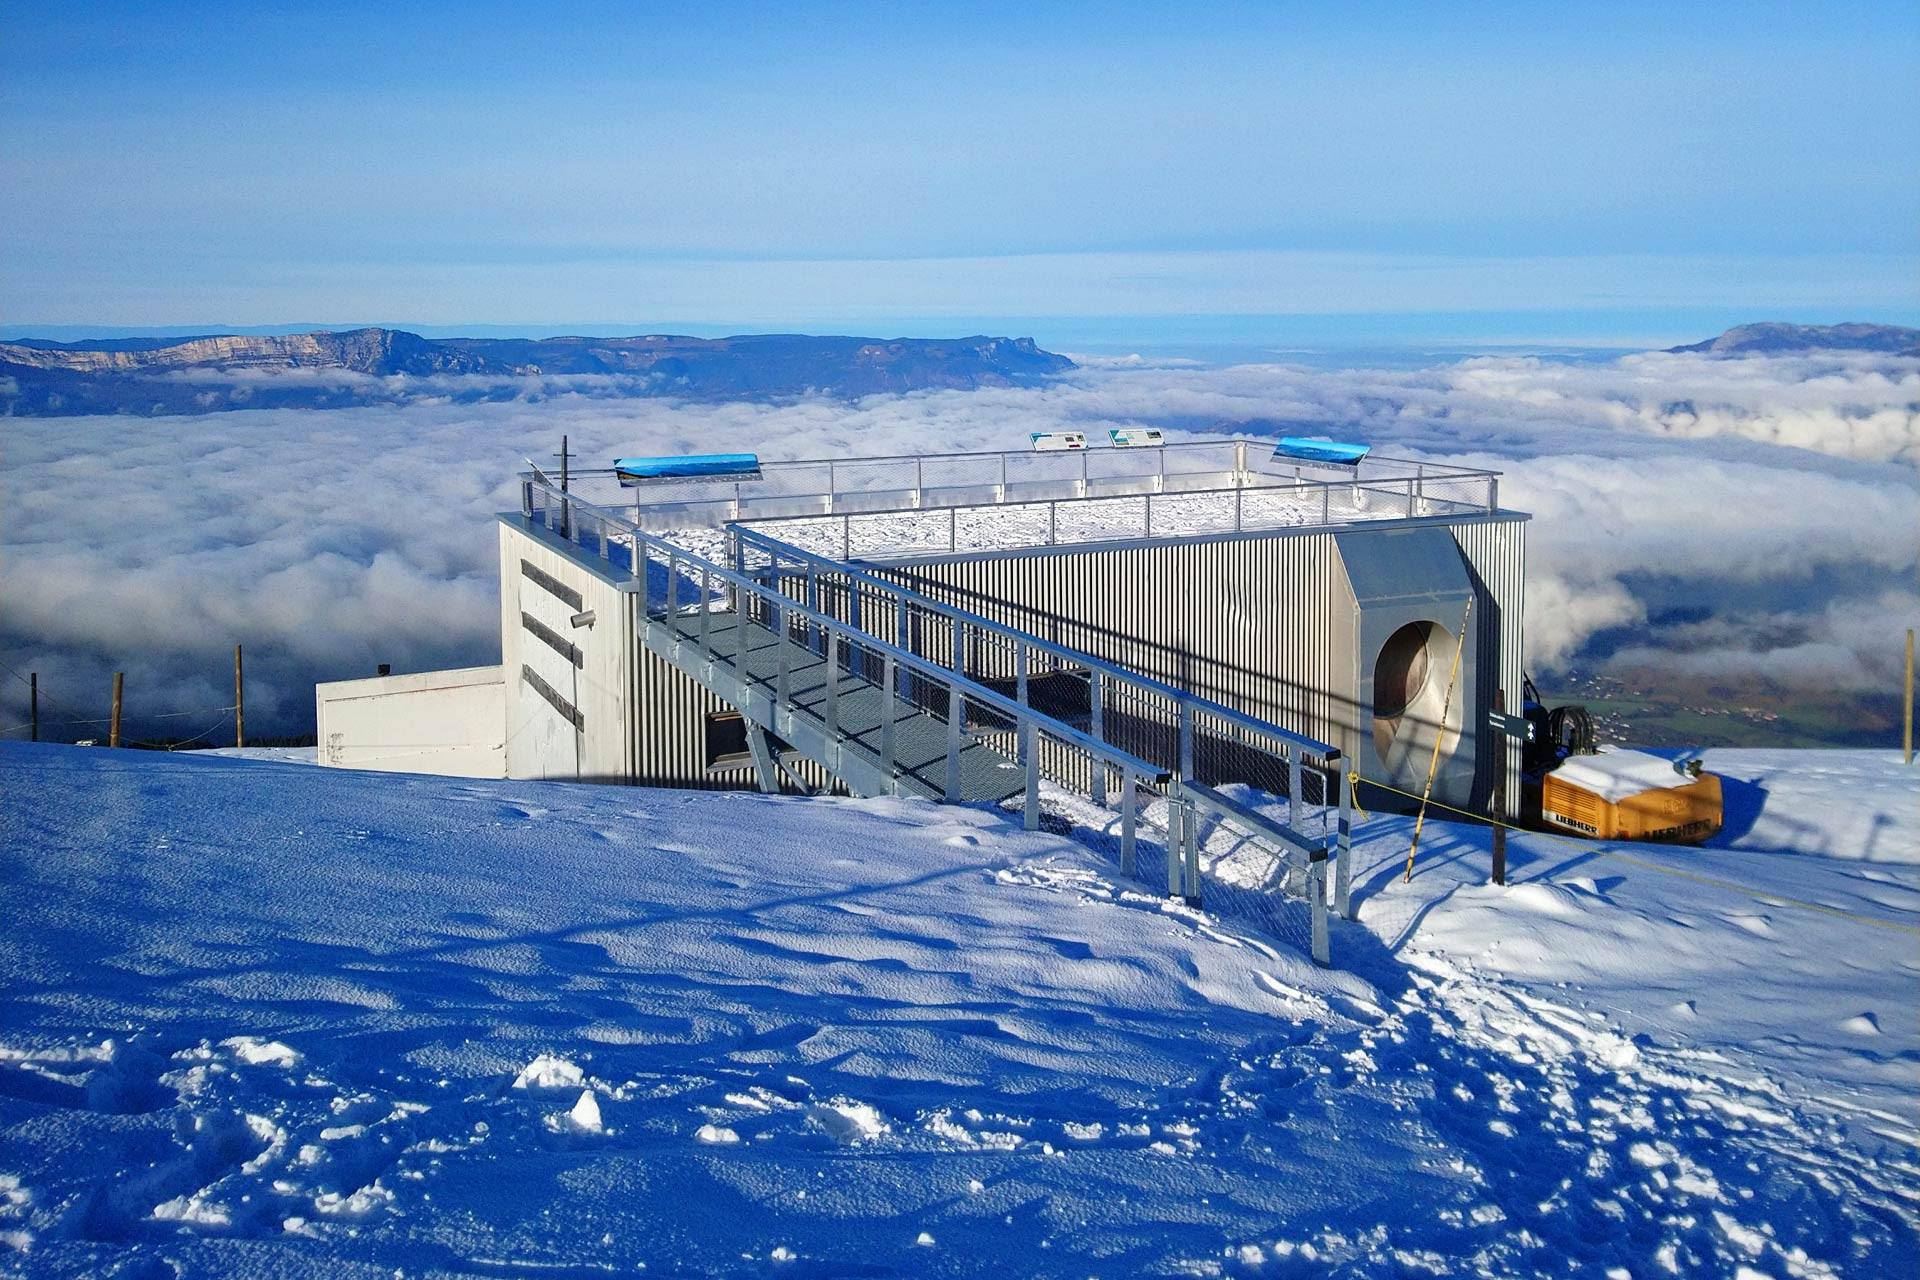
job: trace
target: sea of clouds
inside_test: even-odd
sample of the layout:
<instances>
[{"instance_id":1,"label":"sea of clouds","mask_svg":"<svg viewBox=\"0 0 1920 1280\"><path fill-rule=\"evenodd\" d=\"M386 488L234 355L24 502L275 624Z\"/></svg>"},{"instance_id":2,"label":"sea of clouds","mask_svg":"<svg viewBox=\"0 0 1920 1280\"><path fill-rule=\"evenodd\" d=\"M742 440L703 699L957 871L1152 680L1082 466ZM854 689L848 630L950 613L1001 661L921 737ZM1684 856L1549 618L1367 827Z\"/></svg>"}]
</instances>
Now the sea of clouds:
<instances>
[{"instance_id":1,"label":"sea of clouds","mask_svg":"<svg viewBox=\"0 0 1920 1280\"><path fill-rule=\"evenodd\" d=\"M514 475L524 457L551 458L563 432L590 466L623 454L747 450L778 459L1023 447L1029 431L1148 424L1188 433L1322 434L1370 442L1378 452L1503 470L1502 504L1532 513L1527 648L1536 671L1603 664L1693 676L1731 670L1829 691L1895 688L1903 628L1920 624L1920 361L1843 355L1738 358L1649 352L1596 363L1493 357L1401 370L1087 359L1076 373L1048 385L779 404L691 404L626 397L615 380L550 378L487 387L465 378L353 384L395 401L324 410L244 410L194 416L7 419L0 490L0 730L23 723L27 670L41 673L44 718L104 716L112 671L126 671L128 716L138 732L189 734L218 723L231 697L231 645L246 644L250 733L310 733L314 682L370 674L381 661L403 671L498 661L494 512L518 506Z\"/></svg>"}]
</instances>

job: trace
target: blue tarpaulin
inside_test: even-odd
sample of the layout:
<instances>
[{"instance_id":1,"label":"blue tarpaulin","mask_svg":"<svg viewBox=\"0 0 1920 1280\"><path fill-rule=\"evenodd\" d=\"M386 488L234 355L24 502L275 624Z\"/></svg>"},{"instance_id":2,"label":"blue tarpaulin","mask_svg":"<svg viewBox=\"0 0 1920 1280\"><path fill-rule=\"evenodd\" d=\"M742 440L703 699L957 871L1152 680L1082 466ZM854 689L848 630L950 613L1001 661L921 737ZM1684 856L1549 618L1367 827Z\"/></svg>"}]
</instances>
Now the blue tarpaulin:
<instances>
[{"instance_id":1,"label":"blue tarpaulin","mask_svg":"<svg viewBox=\"0 0 1920 1280\"><path fill-rule=\"evenodd\" d=\"M615 459L614 468L622 485L633 486L650 481L710 478L739 479L760 477L757 454L715 454Z\"/></svg>"},{"instance_id":2,"label":"blue tarpaulin","mask_svg":"<svg viewBox=\"0 0 1920 1280\"><path fill-rule=\"evenodd\" d=\"M1279 440L1273 455L1273 460L1304 461L1327 465L1356 467L1369 451L1368 446L1322 440L1287 437Z\"/></svg>"}]
</instances>

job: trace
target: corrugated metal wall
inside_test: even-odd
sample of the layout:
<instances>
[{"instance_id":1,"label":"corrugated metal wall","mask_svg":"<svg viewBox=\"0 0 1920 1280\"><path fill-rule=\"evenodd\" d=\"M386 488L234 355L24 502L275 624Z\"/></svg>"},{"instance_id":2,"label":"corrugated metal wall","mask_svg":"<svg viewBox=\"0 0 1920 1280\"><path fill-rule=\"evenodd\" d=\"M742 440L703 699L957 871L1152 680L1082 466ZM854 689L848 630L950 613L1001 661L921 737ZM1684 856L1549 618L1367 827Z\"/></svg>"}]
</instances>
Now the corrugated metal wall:
<instances>
[{"instance_id":1,"label":"corrugated metal wall","mask_svg":"<svg viewBox=\"0 0 1920 1280\"><path fill-rule=\"evenodd\" d=\"M1484 724L1497 690L1505 690L1507 711L1518 715L1522 705L1524 649L1524 591L1526 562L1525 517L1455 523L1450 528L1474 576L1476 587L1477 639L1483 655L1478 703L1479 723ZM1517 811L1520 793L1521 744L1515 739L1506 743L1508 811ZM1476 798L1483 798L1491 791L1496 752L1480 751L1480 775L1476 780Z\"/></svg>"},{"instance_id":2,"label":"corrugated metal wall","mask_svg":"<svg viewBox=\"0 0 1920 1280\"><path fill-rule=\"evenodd\" d=\"M758 790L757 774L752 765L709 770L706 765L706 716L737 710L642 644L637 646L636 687L633 701L632 732L634 736L635 781L642 785L704 790ZM834 781L818 764L793 756L788 763L815 790L832 785ZM634 634L644 634L637 616L641 601L636 593L626 597L636 616Z\"/></svg>"},{"instance_id":3,"label":"corrugated metal wall","mask_svg":"<svg viewBox=\"0 0 1920 1280\"><path fill-rule=\"evenodd\" d=\"M1330 741L1352 754L1359 723L1355 670L1340 670L1353 605L1330 531L1279 531L1236 536L1061 548L894 562L874 569L927 595L1199 694L1286 728ZM1509 689L1510 707L1518 691L1524 566L1524 515L1504 513L1464 520L1434 520L1452 530L1475 579L1480 653L1498 657L1481 665ZM1484 726L1496 683L1483 676L1469 723ZM1473 799L1483 801L1493 778L1493 753L1483 751ZM1510 792L1517 796L1518 752L1509 751ZM1380 529L1406 528L1396 520Z\"/></svg>"}]
</instances>

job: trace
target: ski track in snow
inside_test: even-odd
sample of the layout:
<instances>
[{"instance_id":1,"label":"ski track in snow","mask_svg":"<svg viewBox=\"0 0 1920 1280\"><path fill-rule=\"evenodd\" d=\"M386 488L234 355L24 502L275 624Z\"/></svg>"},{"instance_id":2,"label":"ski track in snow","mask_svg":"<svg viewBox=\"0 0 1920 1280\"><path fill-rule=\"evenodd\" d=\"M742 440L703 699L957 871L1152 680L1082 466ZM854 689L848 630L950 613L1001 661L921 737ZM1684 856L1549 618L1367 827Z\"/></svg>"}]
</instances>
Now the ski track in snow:
<instances>
[{"instance_id":1,"label":"ski track in snow","mask_svg":"<svg viewBox=\"0 0 1920 1280\"><path fill-rule=\"evenodd\" d=\"M1335 929L1346 971L1315 971L1292 946L1123 881L1089 848L978 812L896 801L839 802L347 774L292 765L0 746L8 907L0 954L0 1271L28 1275L1098 1275L1910 1275L1920 1197L1912 1008L1862 1003L1920 974L1910 936L1879 936L1643 877L1483 888L1465 867L1477 832L1428 824L1434 867L1397 887L1404 819L1363 827L1361 923ZM1737 984L1768 954L1795 960L1793 999L1851 1001L1817 1011L1849 1057L1803 1033L1742 1045L1752 1008L1720 1008L1701 972ZM1710 928L1715 945L1672 961L1695 998L1673 1002L1615 952L1570 955L1569 938L1617 927L1631 949ZM1822 858L1795 881L1804 893L1882 884ZM1898 892L1914 922L1912 865L1868 868ZM1516 840L1517 880L1549 855Z\"/></svg>"}]
</instances>

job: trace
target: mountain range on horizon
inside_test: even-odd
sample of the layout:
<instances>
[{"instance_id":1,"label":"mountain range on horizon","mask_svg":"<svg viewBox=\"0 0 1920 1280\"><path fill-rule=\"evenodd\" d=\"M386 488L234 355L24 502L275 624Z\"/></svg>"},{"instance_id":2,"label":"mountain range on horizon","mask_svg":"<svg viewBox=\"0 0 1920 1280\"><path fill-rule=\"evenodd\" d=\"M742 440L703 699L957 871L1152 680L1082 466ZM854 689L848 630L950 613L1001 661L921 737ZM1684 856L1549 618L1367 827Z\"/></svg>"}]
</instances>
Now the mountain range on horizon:
<instances>
[{"instance_id":1,"label":"mountain range on horizon","mask_svg":"<svg viewBox=\"0 0 1920 1280\"><path fill-rule=\"evenodd\" d=\"M1736 326L1707 341L1665 349L1670 353L1699 353L1726 355L1782 354L1817 351L1852 351L1902 356L1920 356L1920 329L1868 323L1846 323L1824 326L1763 322Z\"/></svg>"},{"instance_id":2,"label":"mountain range on horizon","mask_svg":"<svg viewBox=\"0 0 1920 1280\"><path fill-rule=\"evenodd\" d=\"M185 337L124 337L65 342L27 337L0 343L0 414L17 417L104 414L171 415L248 408L322 408L408 400L427 391L417 380L432 379L432 394L472 401L510 399L525 393L535 378L598 379L599 394L704 401L785 399L812 396L849 399L875 394L1033 384L1077 368L1071 358L1041 349L1031 337L897 338L763 333L709 339L679 335L428 338L406 330L367 327L291 334L213 334ZM1920 356L1920 329L1863 323L1817 326L1765 322L1737 326L1707 341L1666 350L1728 357L1850 351L1902 357Z\"/></svg>"}]
</instances>

